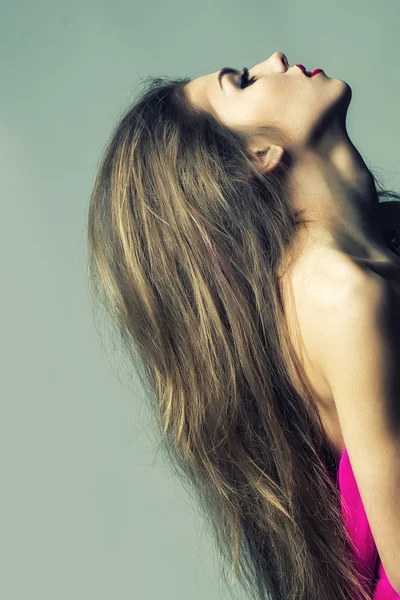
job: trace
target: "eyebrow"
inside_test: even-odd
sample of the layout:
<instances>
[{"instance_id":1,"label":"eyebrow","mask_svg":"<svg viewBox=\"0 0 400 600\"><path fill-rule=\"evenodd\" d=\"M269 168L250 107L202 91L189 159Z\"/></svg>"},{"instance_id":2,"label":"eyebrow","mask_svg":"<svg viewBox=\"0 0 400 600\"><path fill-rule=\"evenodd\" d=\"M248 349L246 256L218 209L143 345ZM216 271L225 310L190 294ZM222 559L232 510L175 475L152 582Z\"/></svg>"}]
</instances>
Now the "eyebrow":
<instances>
[{"instance_id":1,"label":"eyebrow","mask_svg":"<svg viewBox=\"0 0 400 600\"><path fill-rule=\"evenodd\" d=\"M222 83L222 77L227 74L233 74L237 75L241 72L236 69L228 67L223 67L220 71L218 75L218 81L221 88L221 90L223 90Z\"/></svg>"}]
</instances>

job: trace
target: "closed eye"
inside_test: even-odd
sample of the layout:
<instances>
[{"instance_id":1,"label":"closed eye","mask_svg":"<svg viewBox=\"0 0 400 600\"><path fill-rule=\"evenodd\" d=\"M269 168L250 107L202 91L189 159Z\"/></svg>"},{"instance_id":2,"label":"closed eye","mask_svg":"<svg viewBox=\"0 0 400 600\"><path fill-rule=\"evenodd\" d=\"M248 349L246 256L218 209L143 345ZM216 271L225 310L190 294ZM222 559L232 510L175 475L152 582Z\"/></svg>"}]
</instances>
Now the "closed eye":
<instances>
[{"instance_id":1,"label":"closed eye","mask_svg":"<svg viewBox=\"0 0 400 600\"><path fill-rule=\"evenodd\" d=\"M256 81L256 77L254 75L249 81L249 75L248 68L244 66L243 71L243 72L240 78L240 85L241 89L243 89L254 83Z\"/></svg>"},{"instance_id":2,"label":"closed eye","mask_svg":"<svg viewBox=\"0 0 400 600\"><path fill-rule=\"evenodd\" d=\"M230 74L235 75L241 75L239 79L238 86L242 89L250 85L256 81L256 77L252 77L249 82L248 75L248 70L245 66L242 73L236 69L229 67L223 67L218 74L218 81L222 90L222 78L226 75Z\"/></svg>"}]
</instances>

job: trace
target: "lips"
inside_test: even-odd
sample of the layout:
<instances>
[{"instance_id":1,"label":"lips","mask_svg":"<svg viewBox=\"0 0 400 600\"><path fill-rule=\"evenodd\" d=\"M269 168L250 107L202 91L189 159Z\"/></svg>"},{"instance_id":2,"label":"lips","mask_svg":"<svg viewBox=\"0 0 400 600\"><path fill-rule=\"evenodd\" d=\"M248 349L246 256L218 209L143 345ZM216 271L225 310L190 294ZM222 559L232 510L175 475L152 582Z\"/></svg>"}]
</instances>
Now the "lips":
<instances>
[{"instance_id":1,"label":"lips","mask_svg":"<svg viewBox=\"0 0 400 600\"><path fill-rule=\"evenodd\" d=\"M306 70L306 69L303 65L299 64L294 65L297 66L306 76L311 77L323 71L321 70L323 69L317 69L311 72Z\"/></svg>"}]
</instances>

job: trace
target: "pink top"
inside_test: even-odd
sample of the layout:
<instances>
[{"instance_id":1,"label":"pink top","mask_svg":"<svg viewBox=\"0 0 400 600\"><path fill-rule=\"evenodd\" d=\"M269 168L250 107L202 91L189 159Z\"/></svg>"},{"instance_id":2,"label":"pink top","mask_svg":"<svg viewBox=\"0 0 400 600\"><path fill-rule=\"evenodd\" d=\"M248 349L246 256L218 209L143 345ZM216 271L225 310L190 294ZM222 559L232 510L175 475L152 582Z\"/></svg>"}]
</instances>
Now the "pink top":
<instances>
[{"instance_id":1,"label":"pink top","mask_svg":"<svg viewBox=\"0 0 400 600\"><path fill-rule=\"evenodd\" d=\"M367 577L371 578L371 583L376 580L376 584L372 586L374 600L400 600L400 595L393 588L388 579L380 559L368 521L346 449L345 449L341 457L338 469L337 478L341 495L341 508L346 528L350 535L359 554L355 558L359 563L361 572ZM370 573L374 573L373 578Z\"/></svg>"}]
</instances>

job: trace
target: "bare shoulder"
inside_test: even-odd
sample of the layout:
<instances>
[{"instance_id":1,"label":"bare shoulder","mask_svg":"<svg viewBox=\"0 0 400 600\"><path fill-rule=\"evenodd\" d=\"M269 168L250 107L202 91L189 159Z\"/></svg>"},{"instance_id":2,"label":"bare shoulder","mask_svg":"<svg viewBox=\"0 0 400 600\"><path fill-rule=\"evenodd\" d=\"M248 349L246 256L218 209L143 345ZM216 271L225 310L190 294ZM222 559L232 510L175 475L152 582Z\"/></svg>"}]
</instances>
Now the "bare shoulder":
<instances>
[{"instance_id":1,"label":"bare shoulder","mask_svg":"<svg viewBox=\"0 0 400 600\"><path fill-rule=\"evenodd\" d=\"M355 263L348 257L333 253L320 252L309 258L310 263L302 268L302 276L309 279L301 286L303 299L309 304L303 312L320 369L331 389L343 439L376 545L389 580L396 591L400 594L400 580L398 569L400 558L400 426L399 418L400 374L397 361L400 354L400 336L398 300L390 283L377 273Z\"/></svg>"},{"instance_id":2,"label":"bare shoulder","mask_svg":"<svg viewBox=\"0 0 400 600\"><path fill-rule=\"evenodd\" d=\"M399 349L400 334L399 323L399 301L391 284L383 277L374 271L355 263L349 258L341 256L330 257L330 264L334 266L331 271L315 271L304 288L304 297L307 301L308 324L313 318L314 344L318 347L319 367L334 391L335 369L334 357L337 351L340 357L349 356L352 348L365 353L374 343L376 348L384 348Z\"/></svg>"},{"instance_id":3,"label":"bare shoulder","mask_svg":"<svg viewBox=\"0 0 400 600\"><path fill-rule=\"evenodd\" d=\"M351 257L331 247L320 246L306 252L297 263L293 276L297 292L301 295L305 309L313 310L316 305L322 309L331 307L336 304L340 304L346 300L347 296L366 286L379 295L379 289L382 293L387 284L383 278L363 264L355 262Z\"/></svg>"},{"instance_id":4,"label":"bare shoulder","mask_svg":"<svg viewBox=\"0 0 400 600\"><path fill-rule=\"evenodd\" d=\"M382 276L365 266L357 263L348 256L331 248L319 248L305 256L303 261L297 267L295 275L296 304L302 327L303 337L314 364L314 368L330 387L333 394L333 390L328 378L328 371L332 368L331 353L336 343L343 355L352 344L357 333L362 335L362 343L367 347L372 343L375 327L384 327L395 332L394 324L396 317L395 294L389 282Z\"/></svg>"}]
</instances>

